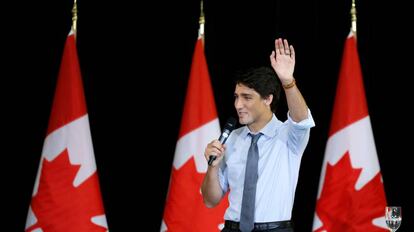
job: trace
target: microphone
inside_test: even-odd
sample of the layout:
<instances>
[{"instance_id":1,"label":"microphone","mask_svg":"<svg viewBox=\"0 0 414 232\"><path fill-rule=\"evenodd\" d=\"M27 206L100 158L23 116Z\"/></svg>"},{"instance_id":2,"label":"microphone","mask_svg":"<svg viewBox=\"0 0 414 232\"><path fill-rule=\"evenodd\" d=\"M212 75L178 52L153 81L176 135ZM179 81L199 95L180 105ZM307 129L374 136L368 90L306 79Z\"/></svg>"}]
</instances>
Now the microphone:
<instances>
[{"instance_id":1,"label":"microphone","mask_svg":"<svg viewBox=\"0 0 414 232\"><path fill-rule=\"evenodd\" d=\"M237 121L235 118L231 117L227 119L227 121L221 134L218 140L221 144L225 144L226 141L232 131L235 127ZM211 165L213 162L217 157L212 155L210 157L209 155L208 165Z\"/></svg>"}]
</instances>

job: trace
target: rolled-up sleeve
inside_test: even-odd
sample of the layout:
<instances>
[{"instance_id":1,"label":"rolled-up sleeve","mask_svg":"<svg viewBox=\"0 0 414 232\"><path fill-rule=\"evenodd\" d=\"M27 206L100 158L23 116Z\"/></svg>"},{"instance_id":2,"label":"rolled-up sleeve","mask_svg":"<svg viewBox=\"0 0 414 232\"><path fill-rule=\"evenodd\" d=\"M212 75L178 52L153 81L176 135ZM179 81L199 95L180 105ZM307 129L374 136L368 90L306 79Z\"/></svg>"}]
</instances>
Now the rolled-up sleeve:
<instances>
[{"instance_id":1,"label":"rolled-up sleeve","mask_svg":"<svg viewBox=\"0 0 414 232\"><path fill-rule=\"evenodd\" d=\"M300 122L295 122L290 116L288 111L288 123L289 127L288 138L288 142L289 150L291 150L294 154L301 155L306 147L307 144L309 139L310 129L311 128L315 126L315 122L314 121L311 113L309 109L308 110L308 117Z\"/></svg>"},{"instance_id":2,"label":"rolled-up sleeve","mask_svg":"<svg viewBox=\"0 0 414 232\"><path fill-rule=\"evenodd\" d=\"M308 108L308 117L305 119L299 122L295 122L290 116L289 111L287 114L288 119L289 123L293 125L294 128L299 129L307 129L311 128L315 126L315 123L311 114L310 110Z\"/></svg>"}]
</instances>

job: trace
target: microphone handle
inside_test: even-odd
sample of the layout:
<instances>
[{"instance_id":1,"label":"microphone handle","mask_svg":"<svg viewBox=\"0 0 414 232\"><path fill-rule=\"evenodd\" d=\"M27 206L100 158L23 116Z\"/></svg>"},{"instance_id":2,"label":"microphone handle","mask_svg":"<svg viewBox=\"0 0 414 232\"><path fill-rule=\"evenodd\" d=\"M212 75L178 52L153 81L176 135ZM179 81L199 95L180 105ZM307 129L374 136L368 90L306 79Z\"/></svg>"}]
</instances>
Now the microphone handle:
<instances>
[{"instance_id":1,"label":"microphone handle","mask_svg":"<svg viewBox=\"0 0 414 232\"><path fill-rule=\"evenodd\" d=\"M210 157L209 155L208 165L211 166L213 162L217 157L218 156L215 156L211 155Z\"/></svg>"},{"instance_id":2,"label":"microphone handle","mask_svg":"<svg viewBox=\"0 0 414 232\"><path fill-rule=\"evenodd\" d=\"M227 130L226 130L220 135L219 139L218 139L221 144L224 144L226 141L229 135L229 131ZM208 164L210 166L211 166L213 162L217 157L217 156L210 155L209 157Z\"/></svg>"}]
</instances>

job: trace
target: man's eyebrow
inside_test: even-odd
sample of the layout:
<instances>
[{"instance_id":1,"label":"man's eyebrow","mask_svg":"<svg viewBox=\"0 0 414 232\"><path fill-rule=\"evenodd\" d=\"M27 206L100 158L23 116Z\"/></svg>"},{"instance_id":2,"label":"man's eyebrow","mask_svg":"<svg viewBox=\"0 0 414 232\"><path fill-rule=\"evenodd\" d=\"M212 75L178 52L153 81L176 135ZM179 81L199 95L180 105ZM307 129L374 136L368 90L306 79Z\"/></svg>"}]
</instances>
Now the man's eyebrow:
<instances>
[{"instance_id":1,"label":"man's eyebrow","mask_svg":"<svg viewBox=\"0 0 414 232\"><path fill-rule=\"evenodd\" d=\"M252 96L252 94L246 93L241 93L240 95L244 97Z\"/></svg>"}]
</instances>

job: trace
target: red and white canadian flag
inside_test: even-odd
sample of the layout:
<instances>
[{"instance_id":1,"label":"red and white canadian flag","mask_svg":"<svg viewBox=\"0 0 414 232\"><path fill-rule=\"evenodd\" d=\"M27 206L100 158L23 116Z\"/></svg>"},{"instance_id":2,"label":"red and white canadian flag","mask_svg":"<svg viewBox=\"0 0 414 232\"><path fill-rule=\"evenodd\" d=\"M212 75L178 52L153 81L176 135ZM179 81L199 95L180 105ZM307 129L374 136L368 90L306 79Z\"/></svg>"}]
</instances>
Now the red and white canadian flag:
<instances>
[{"instance_id":1,"label":"red and white canadian flag","mask_svg":"<svg viewBox=\"0 0 414 232\"><path fill-rule=\"evenodd\" d=\"M182 232L192 231L205 232L219 231L224 221L224 212L228 205L228 201L223 199L220 205L214 208L208 208L204 205L200 189L203 178L207 169L207 162L203 154L206 145L214 139L217 139L220 133L220 128L212 89L203 46L202 39L199 37L195 48L187 91L179 136L176 146L169 188L161 227L161 231Z\"/></svg>"},{"instance_id":2,"label":"red and white canadian flag","mask_svg":"<svg viewBox=\"0 0 414 232\"><path fill-rule=\"evenodd\" d=\"M96 232L104 232L108 230L100 190L90 131L87 111L77 53L74 33L71 31L67 38L64 50L46 137L44 143L39 167L26 223L26 232L65 232L69 231Z\"/></svg>"},{"instance_id":3,"label":"red and white canadian flag","mask_svg":"<svg viewBox=\"0 0 414 232\"><path fill-rule=\"evenodd\" d=\"M355 37L351 33L345 43L342 63L338 83L331 124L323 162L313 227L313 231L322 232L379 232L386 231L385 220L384 216L386 201L380 169L367 105Z\"/></svg>"}]
</instances>

